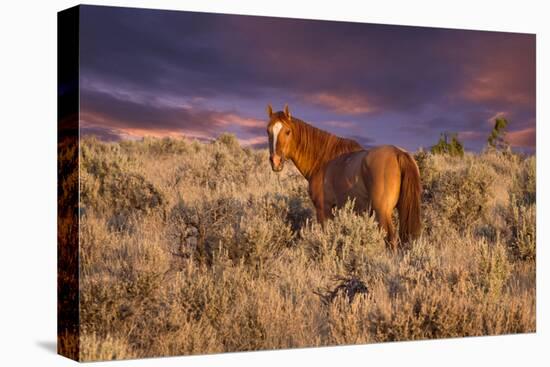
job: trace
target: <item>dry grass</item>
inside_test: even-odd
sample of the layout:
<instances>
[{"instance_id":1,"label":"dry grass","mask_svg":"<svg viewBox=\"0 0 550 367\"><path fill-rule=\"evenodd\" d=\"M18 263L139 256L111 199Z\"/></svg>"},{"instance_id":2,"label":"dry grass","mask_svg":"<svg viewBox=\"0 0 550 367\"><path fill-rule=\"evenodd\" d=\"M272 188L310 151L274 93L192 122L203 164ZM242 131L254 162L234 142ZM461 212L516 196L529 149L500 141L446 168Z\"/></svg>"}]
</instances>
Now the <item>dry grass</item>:
<instances>
[{"instance_id":1,"label":"dry grass","mask_svg":"<svg viewBox=\"0 0 550 367\"><path fill-rule=\"evenodd\" d=\"M279 176L270 170L266 151L242 149L233 137L225 135L212 144L175 140L145 140L141 142L103 143L89 138L82 142L81 155L80 360L93 360L207 353L511 333L535 332L535 159L491 153L452 158L421 152L417 154L424 185L423 209L424 233L409 249L398 254L388 253L373 218L355 215L349 203L323 230L315 221L304 180L290 164Z\"/></svg>"}]
</instances>

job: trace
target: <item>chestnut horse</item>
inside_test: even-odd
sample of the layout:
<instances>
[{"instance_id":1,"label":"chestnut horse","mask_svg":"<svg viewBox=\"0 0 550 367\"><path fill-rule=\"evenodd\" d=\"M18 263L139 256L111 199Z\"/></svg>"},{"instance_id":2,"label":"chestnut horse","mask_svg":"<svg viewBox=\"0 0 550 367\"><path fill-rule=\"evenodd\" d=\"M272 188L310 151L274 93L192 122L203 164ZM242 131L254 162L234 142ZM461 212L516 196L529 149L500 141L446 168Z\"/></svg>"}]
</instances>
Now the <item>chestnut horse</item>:
<instances>
[{"instance_id":1,"label":"chestnut horse","mask_svg":"<svg viewBox=\"0 0 550 367\"><path fill-rule=\"evenodd\" d=\"M269 139L270 161L273 171L280 172L283 168L285 159L290 159L309 183L309 194L315 207L318 221L322 224L333 215L333 209L342 207L348 199L354 199L356 212L373 211L380 227L386 232L386 241L392 249L397 249L397 240L392 220L393 209L397 206L399 217L399 236L402 244L419 236L421 227L420 216L420 201L421 187L419 169L411 155L402 149L389 145L380 146L366 150L354 140L341 138L312 126L299 119L292 117L286 105L284 111L273 112L270 104L267 108L269 119L267 130Z\"/></svg>"}]
</instances>

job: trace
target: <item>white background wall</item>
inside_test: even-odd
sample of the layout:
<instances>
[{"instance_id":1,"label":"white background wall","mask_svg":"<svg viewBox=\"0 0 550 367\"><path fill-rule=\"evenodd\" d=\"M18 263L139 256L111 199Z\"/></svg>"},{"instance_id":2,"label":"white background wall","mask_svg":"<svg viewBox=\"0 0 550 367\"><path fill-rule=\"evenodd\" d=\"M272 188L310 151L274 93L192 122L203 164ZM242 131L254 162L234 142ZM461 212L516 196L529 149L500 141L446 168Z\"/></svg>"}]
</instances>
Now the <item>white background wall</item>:
<instances>
[{"instance_id":1,"label":"white background wall","mask_svg":"<svg viewBox=\"0 0 550 367\"><path fill-rule=\"evenodd\" d=\"M32 3L28 1L3 1L0 13L0 308L0 364L4 366L62 366L74 363L55 354L56 326L56 12L78 3L72 1L51 0ZM537 333L528 335L472 338L268 352L236 353L208 356L181 357L115 362L117 366L164 366L173 365L208 366L214 363L235 366L282 365L346 365L357 363L363 365L415 365L432 366L496 365L501 366L548 365L550 339L549 304L548 197L549 186L547 164L550 137L548 123L550 48L550 34L545 1L455 1L451 3L439 0L427 1L333 1L322 3L318 1L274 0L263 2L251 0L127 1L91 1L96 4L263 15L474 29L537 33L537 152L538 200Z\"/></svg>"}]
</instances>

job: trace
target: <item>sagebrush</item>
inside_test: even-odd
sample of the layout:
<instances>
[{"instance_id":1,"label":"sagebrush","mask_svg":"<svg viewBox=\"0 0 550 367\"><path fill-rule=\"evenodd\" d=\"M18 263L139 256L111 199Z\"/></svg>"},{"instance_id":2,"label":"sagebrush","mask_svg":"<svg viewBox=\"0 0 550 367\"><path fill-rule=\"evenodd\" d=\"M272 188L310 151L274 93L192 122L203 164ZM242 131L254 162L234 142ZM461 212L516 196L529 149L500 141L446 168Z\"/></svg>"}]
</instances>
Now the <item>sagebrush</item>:
<instances>
[{"instance_id":1,"label":"sagebrush","mask_svg":"<svg viewBox=\"0 0 550 367\"><path fill-rule=\"evenodd\" d=\"M80 190L80 269L80 359L85 360L132 358L436 338L535 332L535 157L491 151L454 157L420 151L415 155L421 171L423 186L423 235L408 248L398 253L389 252L373 217L354 214L351 201L323 228L315 221L305 179L290 165L279 175L270 170L267 151L242 148L233 136L225 135L211 143L171 139L151 139L107 143L88 137L81 143Z\"/></svg>"}]
</instances>

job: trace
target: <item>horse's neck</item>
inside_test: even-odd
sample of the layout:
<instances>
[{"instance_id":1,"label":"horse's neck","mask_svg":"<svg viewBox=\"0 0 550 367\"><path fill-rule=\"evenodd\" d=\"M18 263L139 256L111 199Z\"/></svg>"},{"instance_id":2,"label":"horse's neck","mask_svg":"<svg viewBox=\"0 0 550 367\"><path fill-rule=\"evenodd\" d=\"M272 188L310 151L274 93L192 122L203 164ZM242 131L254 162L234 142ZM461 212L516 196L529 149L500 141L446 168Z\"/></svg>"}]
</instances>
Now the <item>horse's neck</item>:
<instances>
[{"instance_id":1,"label":"horse's neck","mask_svg":"<svg viewBox=\"0 0 550 367\"><path fill-rule=\"evenodd\" d=\"M297 168L309 182L312 176L331 160L342 154L349 152L362 150L359 144L354 141L337 137L329 133L313 127L301 121L296 122L299 133L295 151L289 157Z\"/></svg>"}]
</instances>

